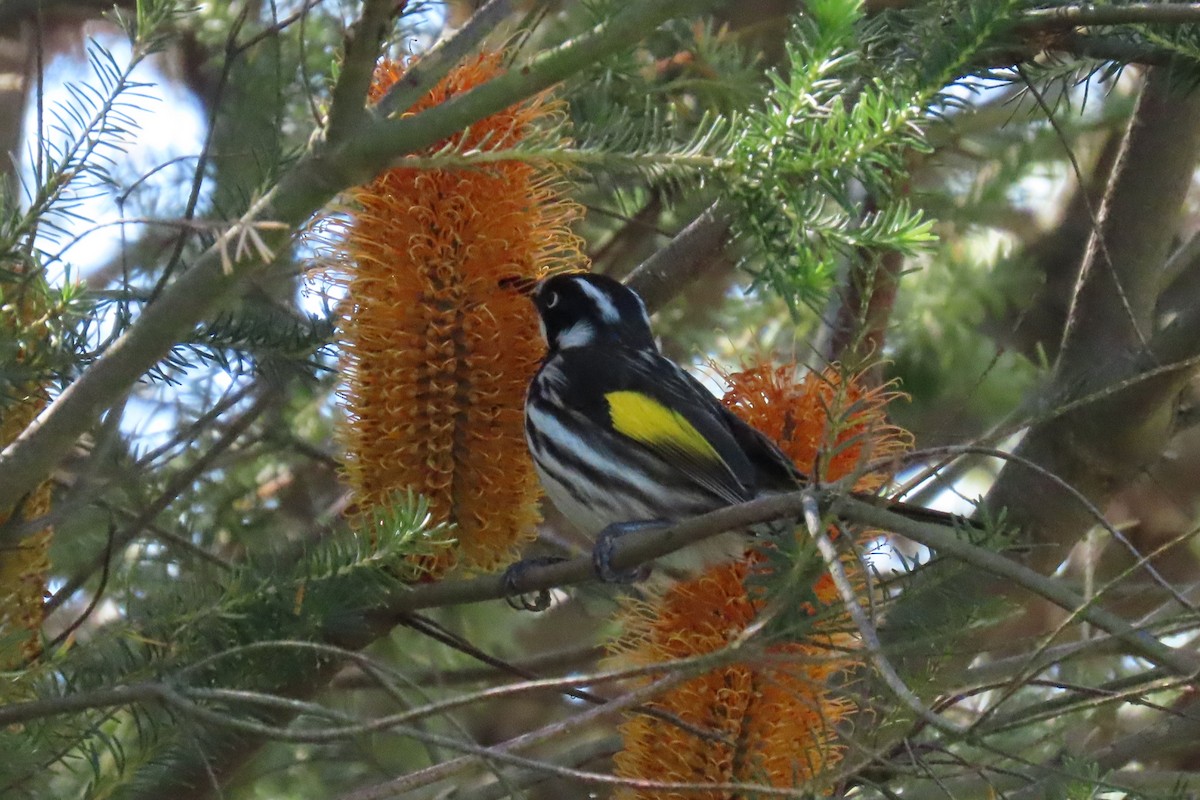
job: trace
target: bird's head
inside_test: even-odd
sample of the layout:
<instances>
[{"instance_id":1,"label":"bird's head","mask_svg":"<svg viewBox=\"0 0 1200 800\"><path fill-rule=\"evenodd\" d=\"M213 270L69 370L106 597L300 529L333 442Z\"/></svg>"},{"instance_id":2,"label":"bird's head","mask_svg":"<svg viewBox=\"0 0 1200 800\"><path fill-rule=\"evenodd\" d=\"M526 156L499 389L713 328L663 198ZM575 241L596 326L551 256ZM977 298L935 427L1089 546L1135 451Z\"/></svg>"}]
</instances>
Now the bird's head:
<instances>
[{"instance_id":1,"label":"bird's head","mask_svg":"<svg viewBox=\"0 0 1200 800\"><path fill-rule=\"evenodd\" d=\"M645 305L635 292L614 279L599 274L581 273L556 274L540 282L533 290L532 298L541 320L542 330L551 353L573 347L610 344L642 349L657 350Z\"/></svg>"}]
</instances>

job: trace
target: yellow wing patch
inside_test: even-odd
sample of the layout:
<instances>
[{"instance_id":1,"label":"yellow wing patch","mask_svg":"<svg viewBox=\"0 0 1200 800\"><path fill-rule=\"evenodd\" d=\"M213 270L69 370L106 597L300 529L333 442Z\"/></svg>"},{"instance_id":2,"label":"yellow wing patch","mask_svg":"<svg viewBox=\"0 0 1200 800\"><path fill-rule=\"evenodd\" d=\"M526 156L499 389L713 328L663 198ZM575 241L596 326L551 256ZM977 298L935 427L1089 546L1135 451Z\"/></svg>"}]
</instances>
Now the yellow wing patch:
<instances>
[{"instance_id":1,"label":"yellow wing patch","mask_svg":"<svg viewBox=\"0 0 1200 800\"><path fill-rule=\"evenodd\" d=\"M609 405L612 424L616 431L630 438L655 448L668 448L696 457L715 462L723 462L722 458L708 441L686 418L647 395L634 391L617 391L604 394Z\"/></svg>"}]
</instances>

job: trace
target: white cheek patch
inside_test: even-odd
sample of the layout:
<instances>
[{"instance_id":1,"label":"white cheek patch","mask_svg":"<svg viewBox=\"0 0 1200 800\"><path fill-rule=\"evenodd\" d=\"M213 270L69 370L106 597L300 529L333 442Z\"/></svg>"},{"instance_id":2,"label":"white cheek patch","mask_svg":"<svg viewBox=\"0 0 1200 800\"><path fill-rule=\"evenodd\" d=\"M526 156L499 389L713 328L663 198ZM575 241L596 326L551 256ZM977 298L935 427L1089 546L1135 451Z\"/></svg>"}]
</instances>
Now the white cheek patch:
<instances>
[{"instance_id":1,"label":"white cheek patch","mask_svg":"<svg viewBox=\"0 0 1200 800\"><path fill-rule=\"evenodd\" d=\"M580 320L557 336L557 344L560 349L589 345L595 340L595 331L591 323Z\"/></svg>"},{"instance_id":2,"label":"white cheek patch","mask_svg":"<svg viewBox=\"0 0 1200 800\"><path fill-rule=\"evenodd\" d=\"M583 292L594 304L601 320L610 325L616 325L620 320L620 315L615 305L609 296L586 281L579 281L578 286Z\"/></svg>"}]
</instances>

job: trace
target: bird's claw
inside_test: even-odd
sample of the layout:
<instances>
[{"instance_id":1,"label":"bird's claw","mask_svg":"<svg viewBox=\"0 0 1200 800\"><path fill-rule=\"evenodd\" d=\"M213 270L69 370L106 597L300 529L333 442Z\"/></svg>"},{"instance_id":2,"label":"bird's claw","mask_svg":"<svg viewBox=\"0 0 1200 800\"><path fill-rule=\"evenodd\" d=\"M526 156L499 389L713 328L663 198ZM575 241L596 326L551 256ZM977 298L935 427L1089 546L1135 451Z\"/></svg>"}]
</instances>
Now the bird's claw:
<instances>
[{"instance_id":1,"label":"bird's claw","mask_svg":"<svg viewBox=\"0 0 1200 800\"><path fill-rule=\"evenodd\" d=\"M518 561L506 569L501 578L505 593L505 599L509 606L517 610L540 612L546 610L551 605L551 592L544 588L529 592L520 591L519 584L524 574L533 568L562 562L567 559L555 556L543 556Z\"/></svg>"}]
</instances>

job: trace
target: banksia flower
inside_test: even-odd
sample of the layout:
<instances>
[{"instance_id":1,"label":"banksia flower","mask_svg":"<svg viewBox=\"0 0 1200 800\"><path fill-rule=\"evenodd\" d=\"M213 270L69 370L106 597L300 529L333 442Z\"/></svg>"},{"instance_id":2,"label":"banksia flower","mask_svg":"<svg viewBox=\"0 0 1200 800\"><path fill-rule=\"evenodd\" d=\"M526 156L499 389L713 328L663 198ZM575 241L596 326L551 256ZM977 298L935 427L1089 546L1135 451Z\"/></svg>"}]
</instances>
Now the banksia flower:
<instances>
[{"instance_id":1,"label":"banksia flower","mask_svg":"<svg viewBox=\"0 0 1200 800\"><path fill-rule=\"evenodd\" d=\"M615 758L618 777L687 783L737 783L790 787L812 783L842 757L835 727L853 711L853 704L830 689L831 678L859 662L832 581L823 570L813 590L812 624L805 638L767 646L765 660L721 666L662 695L652 705L691 726L689 730L643 714L632 718L621 727L625 745ZM834 480L856 473L868 460L876 462L907 447L908 434L884 423L884 406L892 395L878 390L868 391L830 371L795 380L795 365L758 367L728 376L725 404L746 421L768 434L793 460L807 470L819 465L823 479ZM718 566L698 578L675 585L660 596L628 605L625 617L626 636L613 647L622 666L645 666L715 652L740 638L764 607L764 599L746 589L746 578L766 568L751 552L745 562ZM724 798L724 793L647 791L624 788L615 795L625 800L665 800L669 798ZM885 475L863 475L857 489L878 488ZM856 560L845 564L852 577L861 574ZM695 730L711 731L713 737L700 737Z\"/></svg>"},{"instance_id":2,"label":"banksia flower","mask_svg":"<svg viewBox=\"0 0 1200 800\"><path fill-rule=\"evenodd\" d=\"M0 550L0 669L12 668L40 653L39 630L41 626L49 563L48 554L52 531L46 528L29 534L12 547ZM29 352L18 343L42 339L46 336L45 304L37 286L19 282L0 287L0 339L19 344L14 354L17 367L28 364ZM44 386L35 379L6 391L9 396L0 396L0 449L11 443L47 405L48 395ZM31 521L50 512L51 484L47 480L31 493L20 507L20 518ZM0 509L0 525L8 520L13 509Z\"/></svg>"},{"instance_id":3,"label":"banksia flower","mask_svg":"<svg viewBox=\"0 0 1200 800\"><path fill-rule=\"evenodd\" d=\"M522 407L526 387L543 353L536 318L525 296L510 287L583 262L578 241L567 228L579 209L556 194L557 173L550 168L515 160L466 167L393 168L350 192L344 220L330 224L331 241L341 263L333 276L346 288L340 327L346 382L342 395L348 418L344 431L347 476L354 490L360 522L410 488L425 495L438 519L456 524L457 545L421 559L419 566L434 578L458 562L470 569L491 570L508 563L535 527L538 482L524 444ZM439 153L510 148L543 124L560 122L560 106L542 95L472 124L470 128L416 155L425 163L436 163ZM479 55L457 67L408 112L415 113L464 92L502 72L501 53ZM403 72L399 64L385 61L376 71L371 100L380 98Z\"/></svg>"},{"instance_id":4,"label":"banksia flower","mask_svg":"<svg viewBox=\"0 0 1200 800\"><path fill-rule=\"evenodd\" d=\"M866 388L866 382L856 378L844 379L836 371L808 372L799 380L795 379L796 365L764 365L726 376L728 389L722 402L738 416L767 435L804 471L826 481L836 481L859 472L870 463L881 463L911 447L911 434L886 422L886 405L898 395L883 388ZM873 491L888 479L886 472L863 472L856 480L855 488L860 491Z\"/></svg>"}]
</instances>

